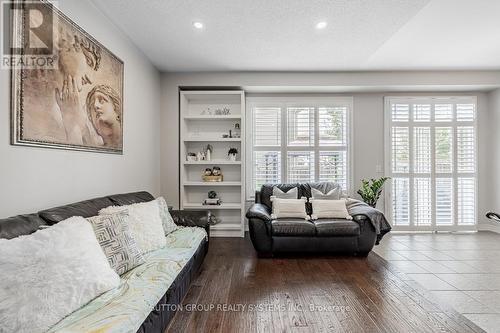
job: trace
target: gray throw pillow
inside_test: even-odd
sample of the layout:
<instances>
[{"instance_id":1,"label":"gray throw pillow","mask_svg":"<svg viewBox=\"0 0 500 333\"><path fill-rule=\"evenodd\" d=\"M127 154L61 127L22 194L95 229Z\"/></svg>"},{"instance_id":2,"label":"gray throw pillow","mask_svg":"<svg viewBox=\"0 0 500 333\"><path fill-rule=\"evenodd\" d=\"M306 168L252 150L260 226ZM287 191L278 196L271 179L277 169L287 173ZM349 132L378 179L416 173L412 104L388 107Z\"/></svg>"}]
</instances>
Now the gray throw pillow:
<instances>
[{"instance_id":1,"label":"gray throw pillow","mask_svg":"<svg viewBox=\"0 0 500 333\"><path fill-rule=\"evenodd\" d=\"M145 262L143 255L142 255L130 230L129 216L127 211L121 211L113 214L95 216L87 219L91 224L97 239L103 251L106 256L111 267L120 275L124 274L131 269Z\"/></svg>"},{"instance_id":2,"label":"gray throw pillow","mask_svg":"<svg viewBox=\"0 0 500 333\"><path fill-rule=\"evenodd\" d=\"M284 192L277 187L275 187L277 186L273 187L273 197L281 199L298 199L298 189L299 188L295 187L286 192Z\"/></svg>"},{"instance_id":3,"label":"gray throw pillow","mask_svg":"<svg viewBox=\"0 0 500 333\"><path fill-rule=\"evenodd\" d=\"M312 199L317 200L339 200L341 195L341 189L339 188L335 188L330 191L326 194L319 190L312 187L311 191Z\"/></svg>"}]
</instances>

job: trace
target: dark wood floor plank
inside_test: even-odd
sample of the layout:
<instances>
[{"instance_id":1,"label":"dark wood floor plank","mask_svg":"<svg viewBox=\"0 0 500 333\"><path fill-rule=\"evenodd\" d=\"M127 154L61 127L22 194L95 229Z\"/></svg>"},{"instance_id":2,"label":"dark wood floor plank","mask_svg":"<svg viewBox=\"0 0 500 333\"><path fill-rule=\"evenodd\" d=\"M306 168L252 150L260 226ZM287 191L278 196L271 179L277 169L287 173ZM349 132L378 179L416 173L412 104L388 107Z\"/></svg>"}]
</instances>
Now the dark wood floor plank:
<instances>
[{"instance_id":1,"label":"dark wood floor plank","mask_svg":"<svg viewBox=\"0 0 500 333\"><path fill-rule=\"evenodd\" d=\"M207 308L211 306L220 307L210 311L178 311L166 331L174 333L183 332L266 332L326 333L335 332L367 333L406 332L478 333L483 331L451 308L435 300L430 294L416 285L389 263L372 252L368 258L322 256L296 257L291 256L266 259L258 258L248 238L212 238L209 252L200 272L183 301L183 305L196 304Z\"/></svg>"},{"instance_id":2,"label":"dark wood floor plank","mask_svg":"<svg viewBox=\"0 0 500 333\"><path fill-rule=\"evenodd\" d=\"M352 274L351 278L357 281L360 288L365 295L379 308L385 309L379 315L382 322L388 321L391 325L397 325L396 327L392 327L390 331L394 331L398 332L403 331L434 332L434 327L430 326L426 322L423 326L421 322L422 312L420 309L415 309L415 305L411 299L406 296L403 292L395 287L391 289L387 279L387 274L377 274L377 272L370 269L365 260L361 261L357 260L352 260L347 263L352 268L352 272L359 272L359 274Z\"/></svg>"}]
</instances>

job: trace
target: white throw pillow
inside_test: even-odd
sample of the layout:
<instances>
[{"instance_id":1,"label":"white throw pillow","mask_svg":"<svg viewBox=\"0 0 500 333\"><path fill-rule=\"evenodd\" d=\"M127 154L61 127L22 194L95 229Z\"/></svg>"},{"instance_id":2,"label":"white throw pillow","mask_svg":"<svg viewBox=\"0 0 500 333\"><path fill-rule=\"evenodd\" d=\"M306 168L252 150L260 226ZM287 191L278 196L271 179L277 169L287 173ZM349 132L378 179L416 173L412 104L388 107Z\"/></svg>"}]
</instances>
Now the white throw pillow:
<instances>
[{"instance_id":1,"label":"white throw pillow","mask_svg":"<svg viewBox=\"0 0 500 333\"><path fill-rule=\"evenodd\" d=\"M178 227L175 223L168 209L168 206L165 199L162 197L158 197L156 200L158 204L159 208L160 215L165 235L167 235L174 231L178 229Z\"/></svg>"},{"instance_id":2,"label":"white throw pillow","mask_svg":"<svg viewBox=\"0 0 500 333\"><path fill-rule=\"evenodd\" d=\"M166 245L166 240L158 204L156 200L153 200L148 202L137 203L121 206L110 206L100 210L99 215L113 214L124 210L128 210L130 225L130 230L134 238L141 253L145 253L159 249Z\"/></svg>"},{"instance_id":3,"label":"white throw pillow","mask_svg":"<svg viewBox=\"0 0 500 333\"><path fill-rule=\"evenodd\" d=\"M0 331L5 333L16 332L28 332L33 333L44 332L68 315L101 294L118 286L121 279L110 266L95 236L91 224L82 217L72 217L48 228L28 235L8 240L0 238Z\"/></svg>"},{"instance_id":4,"label":"white throw pillow","mask_svg":"<svg viewBox=\"0 0 500 333\"><path fill-rule=\"evenodd\" d=\"M311 218L314 220L322 218L334 218L352 220L352 217L350 216L346 207L346 199L334 200L326 200L310 199L312 206L312 213Z\"/></svg>"},{"instance_id":5,"label":"white throw pillow","mask_svg":"<svg viewBox=\"0 0 500 333\"><path fill-rule=\"evenodd\" d=\"M305 204L307 200L304 196L300 199L283 199L271 197L272 205L272 212L271 216L273 219L284 218L297 218L310 219L306 212Z\"/></svg>"}]
</instances>

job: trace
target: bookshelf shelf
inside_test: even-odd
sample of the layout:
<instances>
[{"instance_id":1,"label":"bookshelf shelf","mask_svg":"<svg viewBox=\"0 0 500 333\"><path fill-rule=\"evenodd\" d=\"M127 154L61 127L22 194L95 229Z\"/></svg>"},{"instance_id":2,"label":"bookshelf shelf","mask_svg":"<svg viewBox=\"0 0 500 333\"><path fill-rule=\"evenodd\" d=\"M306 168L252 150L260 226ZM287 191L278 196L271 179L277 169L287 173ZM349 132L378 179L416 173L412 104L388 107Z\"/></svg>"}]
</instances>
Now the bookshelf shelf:
<instances>
[{"instance_id":1,"label":"bookshelf shelf","mask_svg":"<svg viewBox=\"0 0 500 333\"><path fill-rule=\"evenodd\" d=\"M180 196L181 209L192 210L209 210L221 222L211 227L211 236L218 237L244 237L244 213L245 141L245 97L243 91L202 91L190 90L180 92L180 111L181 173ZM202 182L201 177L204 170L214 166L220 167L225 181L221 182ZM211 145L213 149L211 161L186 161L187 153L197 153L206 149L207 145ZM209 191L215 191L223 203L219 205L202 205L203 200L207 198ZM227 159L227 154L230 147L238 150L237 161L231 161ZM219 109L230 109L230 115L209 115L205 114L209 109L212 113ZM224 138L221 136L235 130L239 124L239 138Z\"/></svg>"}]
</instances>

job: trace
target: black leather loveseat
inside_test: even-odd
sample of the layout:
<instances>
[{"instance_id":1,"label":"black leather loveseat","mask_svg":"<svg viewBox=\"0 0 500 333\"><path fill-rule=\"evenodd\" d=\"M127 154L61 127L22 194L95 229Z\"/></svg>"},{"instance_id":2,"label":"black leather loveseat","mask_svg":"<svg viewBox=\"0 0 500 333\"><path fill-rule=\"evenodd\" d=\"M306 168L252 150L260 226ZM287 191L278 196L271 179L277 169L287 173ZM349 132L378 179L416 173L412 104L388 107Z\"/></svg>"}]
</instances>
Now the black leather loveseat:
<instances>
[{"instance_id":1,"label":"black leather loveseat","mask_svg":"<svg viewBox=\"0 0 500 333\"><path fill-rule=\"evenodd\" d=\"M153 200L153 196L147 192L134 192L136 193L119 194L88 200L54 208L44 210L37 213L15 216L0 220L0 238L10 239L35 232L43 225L52 225L72 216L78 216L89 217L97 215L100 209L114 205L125 205ZM195 253L171 285L143 323L137 332L144 333L163 333L176 312L171 310L181 303L188 290L191 283L196 277L208 250L208 238L199 245ZM176 225L203 227L209 234L209 213L205 211L186 211L170 210L171 214Z\"/></svg>"},{"instance_id":2,"label":"black leather loveseat","mask_svg":"<svg viewBox=\"0 0 500 333\"><path fill-rule=\"evenodd\" d=\"M375 228L366 215L362 214L351 214L354 220L334 219L320 219L313 221L294 218L272 219L271 215L272 207L271 198L274 186L285 192L295 187L298 187L298 197L311 197L311 187L327 193L339 185L329 182L320 182L318 183L288 184L265 184L255 195L255 202L248 210L246 216L249 221L249 233L255 249L260 256L270 256L277 253L288 253L293 252L298 254L315 253L346 253L361 256L367 256L377 241L377 234ZM307 214L311 215L311 207L309 202L306 207Z\"/></svg>"}]
</instances>

